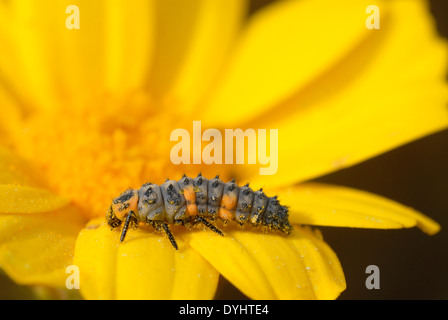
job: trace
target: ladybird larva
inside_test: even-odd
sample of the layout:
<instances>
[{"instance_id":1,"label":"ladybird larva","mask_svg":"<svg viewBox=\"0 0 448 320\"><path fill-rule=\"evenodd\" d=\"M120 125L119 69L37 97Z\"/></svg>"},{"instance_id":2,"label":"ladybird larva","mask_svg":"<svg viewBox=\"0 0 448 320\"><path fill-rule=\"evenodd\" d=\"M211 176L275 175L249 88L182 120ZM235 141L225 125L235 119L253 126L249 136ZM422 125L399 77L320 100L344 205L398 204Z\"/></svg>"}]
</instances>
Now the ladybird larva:
<instances>
[{"instance_id":1,"label":"ladybird larva","mask_svg":"<svg viewBox=\"0 0 448 320\"><path fill-rule=\"evenodd\" d=\"M225 222L234 221L241 225L249 224L253 226L262 226L289 234L292 228L288 220L288 209L280 204L276 196L268 197L261 189L254 192L247 184L241 187L233 180L226 183L220 180L218 176L209 180L200 174L193 179L184 175L179 181L167 179L163 184L159 185L151 183L146 183L139 189L129 189L113 200L107 215L107 221L112 229L120 227L124 223L120 239L121 243L124 240L129 227L136 228L140 222L153 226L156 230L165 232L174 248L178 249L175 239L168 225L176 224L187 226L201 225L220 235L224 235L222 231L212 223L217 220L221 220Z\"/></svg>"}]
</instances>

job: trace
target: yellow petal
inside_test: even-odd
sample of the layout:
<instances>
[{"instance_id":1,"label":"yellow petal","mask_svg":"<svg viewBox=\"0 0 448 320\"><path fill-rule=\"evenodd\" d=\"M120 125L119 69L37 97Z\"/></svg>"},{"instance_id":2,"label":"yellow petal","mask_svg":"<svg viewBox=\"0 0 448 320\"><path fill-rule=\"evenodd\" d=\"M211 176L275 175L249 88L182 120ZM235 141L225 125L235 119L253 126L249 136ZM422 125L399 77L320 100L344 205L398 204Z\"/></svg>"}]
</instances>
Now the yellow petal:
<instances>
[{"instance_id":1,"label":"yellow petal","mask_svg":"<svg viewBox=\"0 0 448 320\"><path fill-rule=\"evenodd\" d=\"M21 111L23 111L21 107L18 102L14 99L13 94L6 89L5 85L0 83L0 107L2 111L2 115L0 118L0 145L3 144L10 143L10 135L14 133L16 129L20 124Z\"/></svg>"},{"instance_id":2,"label":"yellow petal","mask_svg":"<svg viewBox=\"0 0 448 320\"><path fill-rule=\"evenodd\" d=\"M208 232L192 232L184 235L192 247L196 250L207 260L227 279L243 293L253 299L335 299L345 288L345 278L340 264L336 255L326 243L318 236L307 229L296 227L291 235L287 236L271 233L266 234L247 230L226 230L224 237Z\"/></svg>"},{"instance_id":3,"label":"yellow petal","mask_svg":"<svg viewBox=\"0 0 448 320\"><path fill-rule=\"evenodd\" d=\"M401 145L448 127L448 110L446 106L448 99L448 88L445 81L448 47L446 41L439 39L428 9L421 1L391 1L381 7L385 9L383 23L380 30L369 30L371 36L348 54L339 64L301 91L269 112L265 113L247 125L256 128L278 128L278 172L271 176L259 177L267 185L284 185L313 178L360 162ZM245 169L243 175L258 174Z\"/></svg>"},{"instance_id":4,"label":"yellow petal","mask_svg":"<svg viewBox=\"0 0 448 320\"><path fill-rule=\"evenodd\" d=\"M0 43L2 43L2 50L0 50L0 65L2 70L1 77L2 87L6 83L11 84L6 81L7 77L8 78L14 77L14 74L17 73L17 64L15 52L12 51L14 38L12 36L8 31L8 26L11 22L11 16L5 5L7 3L3 2L0 5Z\"/></svg>"},{"instance_id":5,"label":"yellow petal","mask_svg":"<svg viewBox=\"0 0 448 320\"><path fill-rule=\"evenodd\" d=\"M67 29L66 20L70 20L70 14L65 11L73 2L66 0L56 2L47 0L39 1L30 0L28 1L15 1L1 4L0 13L7 25L3 28L0 37L4 45L4 56L10 58L1 60L2 69L6 70L5 80L27 105L46 110L52 110L61 106L72 107L69 103L73 102L78 106L92 98L93 90L100 83L103 57L101 47L103 43L102 12L103 1L77 1L76 5L80 8L81 29Z\"/></svg>"},{"instance_id":6,"label":"yellow petal","mask_svg":"<svg viewBox=\"0 0 448 320\"><path fill-rule=\"evenodd\" d=\"M19 156L0 146L0 185L15 185L35 187L44 187L45 185L43 179L39 174L35 168L25 160L20 157Z\"/></svg>"},{"instance_id":7,"label":"yellow petal","mask_svg":"<svg viewBox=\"0 0 448 320\"><path fill-rule=\"evenodd\" d=\"M82 295L88 299L210 299L215 295L218 279L218 273L199 255L178 237L176 239L180 250L175 250L167 238L163 235L146 228L129 231L124 242L120 244L119 240L120 230L111 231L109 226L105 224L104 219L98 219L91 222L80 234L77 242L75 254L75 264L79 266L82 279L80 284Z\"/></svg>"},{"instance_id":8,"label":"yellow petal","mask_svg":"<svg viewBox=\"0 0 448 320\"><path fill-rule=\"evenodd\" d=\"M0 148L0 214L23 213L35 213L52 211L66 206L70 201L66 198L56 195L45 188L45 184L42 177L38 173L36 169L20 157L1 147Z\"/></svg>"},{"instance_id":9,"label":"yellow petal","mask_svg":"<svg viewBox=\"0 0 448 320\"><path fill-rule=\"evenodd\" d=\"M106 48L105 61L105 78L108 89L115 91L121 91L141 89L146 84L148 75L151 58L153 16L153 1L144 0L132 1L131 6L128 2L120 0L108 0L104 7L105 23L104 29L106 38L105 43Z\"/></svg>"},{"instance_id":10,"label":"yellow petal","mask_svg":"<svg viewBox=\"0 0 448 320\"><path fill-rule=\"evenodd\" d=\"M163 97L183 107L180 111L187 112L204 92L216 76L240 26L246 5L246 0L219 0L215 1L199 0L190 1L166 0L158 0L156 4L157 21L155 27L157 34L154 45L155 49L153 67L150 82L150 89L157 98Z\"/></svg>"},{"instance_id":11,"label":"yellow petal","mask_svg":"<svg viewBox=\"0 0 448 320\"><path fill-rule=\"evenodd\" d=\"M364 22L365 8L371 3L368 1L278 1L253 17L239 42L222 78L218 84L216 92L212 96L210 104L202 118L205 123L213 127L218 125L227 128L253 118L302 88L336 63L365 37L369 34Z\"/></svg>"},{"instance_id":12,"label":"yellow petal","mask_svg":"<svg viewBox=\"0 0 448 320\"><path fill-rule=\"evenodd\" d=\"M76 237L83 224L80 213L71 207L65 207L56 211L30 215L16 214L12 215L0 214L0 267L15 281L20 284L35 285L46 285L64 288L67 276L66 267L73 264L73 256Z\"/></svg>"},{"instance_id":13,"label":"yellow petal","mask_svg":"<svg viewBox=\"0 0 448 320\"><path fill-rule=\"evenodd\" d=\"M12 185L0 185L0 214L7 213L7 214L16 213L35 213L52 211L63 207L70 203L68 199L59 196L47 190L33 187Z\"/></svg>"},{"instance_id":14,"label":"yellow petal","mask_svg":"<svg viewBox=\"0 0 448 320\"><path fill-rule=\"evenodd\" d=\"M98 219L91 222L80 232L76 242L74 261L74 265L78 266L80 271L80 290L83 296L88 299L113 299L115 295L116 261L116 257L118 249L118 237L116 233L110 231L110 229L103 225L105 219Z\"/></svg>"},{"instance_id":15,"label":"yellow petal","mask_svg":"<svg viewBox=\"0 0 448 320\"><path fill-rule=\"evenodd\" d=\"M212 299L217 288L218 274L203 258L182 241L176 238L179 246L179 251L175 250L163 235L141 230L131 237L119 248L117 260L117 299L182 299Z\"/></svg>"},{"instance_id":16,"label":"yellow petal","mask_svg":"<svg viewBox=\"0 0 448 320\"><path fill-rule=\"evenodd\" d=\"M377 195L362 191L344 187L313 183L306 183L293 187L278 189L277 193L282 204L288 206L290 210L290 222L294 224L299 224L346 227L389 229L417 227L426 233L431 234L437 233L440 229L440 225L428 217L411 208Z\"/></svg>"},{"instance_id":17,"label":"yellow petal","mask_svg":"<svg viewBox=\"0 0 448 320\"><path fill-rule=\"evenodd\" d=\"M44 109L54 108L58 102L53 76L51 65L51 48L48 44L47 30L43 26L42 21L48 20L39 15L38 9L33 5L33 1L14 1L0 4L0 16L2 19L0 40L2 41L2 51L6 52L2 54L2 58L12 58L0 60L0 64L5 72L3 76L7 76L6 81L9 85L13 85L15 91L19 93L31 105L37 105Z\"/></svg>"},{"instance_id":18,"label":"yellow petal","mask_svg":"<svg viewBox=\"0 0 448 320\"><path fill-rule=\"evenodd\" d=\"M59 92L63 101L60 107L77 109L92 107L92 101L101 90L103 82L105 58L104 15L106 1L101 0L93 1L85 0L75 1L65 0L56 2L48 0L44 1L32 1L35 14L39 16L41 27L51 31L45 34L46 40L50 39L52 65L47 71L53 73L57 81ZM65 12L69 5L75 5L79 8L80 22L80 29L67 29L66 22L71 14Z\"/></svg>"}]
</instances>

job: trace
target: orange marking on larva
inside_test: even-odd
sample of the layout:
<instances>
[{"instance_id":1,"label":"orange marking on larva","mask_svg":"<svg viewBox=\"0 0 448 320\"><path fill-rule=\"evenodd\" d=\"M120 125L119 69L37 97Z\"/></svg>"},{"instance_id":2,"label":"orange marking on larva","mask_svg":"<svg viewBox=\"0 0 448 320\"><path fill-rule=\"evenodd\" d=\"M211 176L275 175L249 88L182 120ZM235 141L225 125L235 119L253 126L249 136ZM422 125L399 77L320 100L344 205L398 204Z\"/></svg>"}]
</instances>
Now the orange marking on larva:
<instances>
[{"instance_id":1,"label":"orange marking on larva","mask_svg":"<svg viewBox=\"0 0 448 320\"><path fill-rule=\"evenodd\" d=\"M121 203L117 204L113 204L112 207L112 211L118 219L123 220L127 212L126 211L121 209L122 205Z\"/></svg>"},{"instance_id":2,"label":"orange marking on larva","mask_svg":"<svg viewBox=\"0 0 448 320\"><path fill-rule=\"evenodd\" d=\"M193 179L184 176L181 181L171 181L161 186L148 183L137 190L129 189L113 200L106 216L107 224L113 229L123 227L119 242L123 242L129 228L150 226L157 230L163 230L174 248L178 251L178 246L168 225L180 223L185 226L195 226L199 224L222 236L223 232L214 224L217 215L219 219L224 221L224 226L228 222L234 220L241 224L248 222L257 227L261 226L280 231L290 234L292 227L288 220L288 208L280 205L276 197L268 197L261 189L255 192L246 185L238 188L234 180L226 184L217 177L210 180L204 178L199 174L197 178ZM200 202L199 209L196 203L197 198ZM179 212L175 220L172 216ZM138 202L142 205L139 212ZM234 219L238 213L239 219ZM131 216L130 212L135 212Z\"/></svg>"},{"instance_id":3,"label":"orange marking on larva","mask_svg":"<svg viewBox=\"0 0 448 320\"><path fill-rule=\"evenodd\" d=\"M232 212L227 209L221 207L220 209L219 207L218 215L221 219L226 220L232 220L234 217L234 212Z\"/></svg>"},{"instance_id":4,"label":"orange marking on larva","mask_svg":"<svg viewBox=\"0 0 448 320\"><path fill-rule=\"evenodd\" d=\"M234 217L235 211L237 204L237 197L234 195L229 195L225 194L227 195L223 195L221 202L221 207L219 208L218 215L221 218L225 220L232 220Z\"/></svg>"},{"instance_id":5,"label":"orange marking on larva","mask_svg":"<svg viewBox=\"0 0 448 320\"><path fill-rule=\"evenodd\" d=\"M127 215L130 211L132 211L137 214L138 206L138 193L135 191L130 199L122 203L117 203L112 205L112 209L118 219L123 220L124 220Z\"/></svg>"},{"instance_id":6,"label":"orange marking on larva","mask_svg":"<svg viewBox=\"0 0 448 320\"><path fill-rule=\"evenodd\" d=\"M183 189L183 194L186 201L186 206L187 214L190 216L196 216L198 213L198 209L196 203L196 194L195 194L193 186L190 186Z\"/></svg>"},{"instance_id":7,"label":"orange marking on larva","mask_svg":"<svg viewBox=\"0 0 448 320\"><path fill-rule=\"evenodd\" d=\"M138 209L138 194L136 190L135 192L131 199L128 200L129 204L128 210L133 212L136 213Z\"/></svg>"}]
</instances>

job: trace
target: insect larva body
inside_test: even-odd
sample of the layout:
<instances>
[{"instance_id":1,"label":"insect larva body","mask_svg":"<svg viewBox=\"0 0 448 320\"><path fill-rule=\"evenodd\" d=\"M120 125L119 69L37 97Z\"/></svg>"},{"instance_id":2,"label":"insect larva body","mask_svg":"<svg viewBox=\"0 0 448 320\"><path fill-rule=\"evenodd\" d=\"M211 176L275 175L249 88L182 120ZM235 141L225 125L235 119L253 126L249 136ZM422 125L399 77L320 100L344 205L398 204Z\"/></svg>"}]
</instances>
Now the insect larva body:
<instances>
[{"instance_id":1,"label":"insect larva body","mask_svg":"<svg viewBox=\"0 0 448 320\"><path fill-rule=\"evenodd\" d=\"M209 180L199 175L194 179L184 176L178 181L168 179L161 185L146 183L139 190L129 189L113 200L107 216L107 222L113 229L118 227L124 222L123 229L120 240L123 241L129 226L135 228L141 222L151 225L157 230L163 230L168 236L173 246L177 249L177 245L169 228L169 224L178 224L186 226L202 225L223 236L223 232L212 223L218 219L225 222L235 221L241 225L249 224L255 226L263 226L289 234L292 228L288 220L288 209L280 204L276 197L267 197L261 189L254 192L247 184L241 187L236 184L235 180L225 183L217 176Z\"/></svg>"}]
</instances>

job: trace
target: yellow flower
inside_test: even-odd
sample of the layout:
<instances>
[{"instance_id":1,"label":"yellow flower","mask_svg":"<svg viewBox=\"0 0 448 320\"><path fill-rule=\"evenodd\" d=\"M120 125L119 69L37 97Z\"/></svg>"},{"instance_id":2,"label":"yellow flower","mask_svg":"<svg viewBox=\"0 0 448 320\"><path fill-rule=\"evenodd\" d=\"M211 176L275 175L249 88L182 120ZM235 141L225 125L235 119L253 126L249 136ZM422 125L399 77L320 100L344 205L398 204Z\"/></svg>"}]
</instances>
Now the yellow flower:
<instances>
[{"instance_id":1,"label":"yellow flower","mask_svg":"<svg viewBox=\"0 0 448 320\"><path fill-rule=\"evenodd\" d=\"M135 0L131 5L124 1L76 1L80 11L80 29L68 29L64 21L70 1L15 0L0 2L0 135L0 267L19 284L65 287L67 265L79 266L81 294L87 299L213 299L220 273L248 297L255 299L334 299L346 288L340 261L319 233L301 224L384 229L418 227L428 234L437 233L440 225L420 213L382 197L347 188L305 182L313 178L362 161L420 137L447 128L446 43L437 36L425 1L376 1L381 11L381 29L369 30L365 25L367 1L279 1L247 18L247 2L238 0L209 1ZM223 238L213 232L172 227L180 249L175 252L167 238L146 226L129 232L125 242L119 244L119 231L111 231L104 218L111 199L129 187L136 188L149 180L159 184L167 177L177 179L184 173L194 175L201 171L206 177L220 173L223 180L236 176L237 180L269 188L268 194L278 194L282 202L290 207L290 220L295 229L290 236L242 230L229 225ZM279 130L278 173L270 176L260 176L255 165L173 165L170 160L170 133L177 128L191 128L192 120L201 120L204 128L274 128Z\"/></svg>"}]
</instances>

